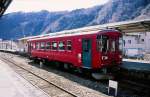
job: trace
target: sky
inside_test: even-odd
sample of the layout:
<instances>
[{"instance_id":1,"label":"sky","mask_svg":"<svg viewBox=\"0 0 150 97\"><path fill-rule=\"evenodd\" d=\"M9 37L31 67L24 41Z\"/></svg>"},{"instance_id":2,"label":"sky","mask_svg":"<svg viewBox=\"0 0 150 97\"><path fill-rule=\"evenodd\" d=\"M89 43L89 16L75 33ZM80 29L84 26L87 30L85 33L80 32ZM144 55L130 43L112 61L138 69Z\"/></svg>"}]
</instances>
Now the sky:
<instances>
[{"instance_id":1,"label":"sky","mask_svg":"<svg viewBox=\"0 0 150 97\"><path fill-rule=\"evenodd\" d=\"M8 8L6 12L7 13L22 11L25 12L30 12L34 11L34 12L43 10L47 10L51 12L54 11L61 11L70 10L68 11L81 8L87 8L98 5L101 5L109 1L110 0L13 0L13 1Z\"/></svg>"}]
</instances>

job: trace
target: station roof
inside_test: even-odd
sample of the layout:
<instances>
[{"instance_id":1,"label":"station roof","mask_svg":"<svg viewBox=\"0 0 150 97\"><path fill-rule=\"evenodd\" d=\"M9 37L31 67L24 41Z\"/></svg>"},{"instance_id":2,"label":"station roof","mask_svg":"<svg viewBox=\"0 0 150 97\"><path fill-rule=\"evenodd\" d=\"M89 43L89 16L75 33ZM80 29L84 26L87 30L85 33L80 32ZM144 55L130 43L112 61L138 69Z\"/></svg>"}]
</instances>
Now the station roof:
<instances>
[{"instance_id":1,"label":"station roof","mask_svg":"<svg viewBox=\"0 0 150 97\"><path fill-rule=\"evenodd\" d=\"M0 18L2 16L8 7L11 2L13 1L11 0L0 0Z\"/></svg>"},{"instance_id":2,"label":"station roof","mask_svg":"<svg viewBox=\"0 0 150 97\"><path fill-rule=\"evenodd\" d=\"M42 38L50 36L56 36L56 35L60 36L60 35L64 36L64 34L73 34L71 33L75 34L77 31L77 33L88 32L90 31L91 32L98 30L107 29L113 29L121 31L123 33L133 33L137 32L135 33L140 32L150 32L150 19L145 19L141 20L136 20L126 21L113 23L109 23L101 25L90 26L76 29L71 30L67 30L59 32L52 33L48 34L46 34L35 36L25 37L18 40L25 40L38 38Z\"/></svg>"},{"instance_id":3,"label":"station roof","mask_svg":"<svg viewBox=\"0 0 150 97\"><path fill-rule=\"evenodd\" d=\"M122 31L120 32L128 33L143 32L150 32L150 17L149 19L137 20L127 21L119 22L115 23L105 24L106 27L116 29Z\"/></svg>"}]
</instances>

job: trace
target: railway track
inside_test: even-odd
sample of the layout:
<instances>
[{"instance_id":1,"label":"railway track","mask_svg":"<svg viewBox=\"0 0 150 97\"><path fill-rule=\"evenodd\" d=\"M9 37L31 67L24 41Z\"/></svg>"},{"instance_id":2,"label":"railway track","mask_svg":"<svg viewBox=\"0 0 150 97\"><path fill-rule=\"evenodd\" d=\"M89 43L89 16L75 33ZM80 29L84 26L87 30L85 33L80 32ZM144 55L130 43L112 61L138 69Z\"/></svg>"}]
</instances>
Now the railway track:
<instances>
[{"instance_id":1,"label":"railway track","mask_svg":"<svg viewBox=\"0 0 150 97\"><path fill-rule=\"evenodd\" d=\"M150 86L149 86L146 84L138 83L138 81L135 81L127 80L127 78L125 79L117 80L119 83L119 88L118 97L123 97L121 96L125 94L123 93L128 93L124 95L129 95L127 96L123 96L126 97L131 97L131 95L134 95L132 97L150 97L149 93L150 94L149 88L150 90ZM33 72L28 70L21 66L22 65L17 64L14 62L13 62L9 59L4 58L3 60L7 62L8 60L8 64L18 65L16 67L25 69L24 71L26 71L26 70L30 72L29 73L31 72L32 75L32 73L35 74ZM73 97L77 97L75 94L73 95L68 96L71 97L69 96ZM50 87L48 86L44 86L45 87ZM42 78L42 79L46 80L43 78ZM49 82L47 79L46 82L48 81ZM67 96L62 96L65 97ZM43 85L42 87L43 89ZM93 82L94 84L94 81ZM123 92L124 91L126 92Z\"/></svg>"},{"instance_id":2,"label":"railway track","mask_svg":"<svg viewBox=\"0 0 150 97\"><path fill-rule=\"evenodd\" d=\"M119 85L124 89L128 89L128 90L133 92L138 95L142 97L150 97L150 85L148 84L144 84L137 81L126 80L124 79L122 80L121 80L118 82L122 84Z\"/></svg>"},{"instance_id":3,"label":"railway track","mask_svg":"<svg viewBox=\"0 0 150 97\"><path fill-rule=\"evenodd\" d=\"M51 96L67 97L76 97L78 96L74 94L61 87L60 86L49 81L36 74L31 71L30 71L27 69L16 63L9 59L2 57L0 57L0 59L9 65L14 68L18 71L21 71L25 73L25 72L29 74L26 74L31 76L29 77L34 77L34 78L39 80L37 81L36 79L35 82L34 84L33 82L34 80L30 80L29 82L33 85L37 87L37 86L41 89L47 93ZM38 83L36 83L37 82L43 82L43 85L40 85L39 87ZM55 93L51 93L50 94L50 90L55 92ZM26 79L25 77L21 75L22 77ZM48 89L49 91L47 91ZM55 94L56 92L56 95Z\"/></svg>"}]
</instances>

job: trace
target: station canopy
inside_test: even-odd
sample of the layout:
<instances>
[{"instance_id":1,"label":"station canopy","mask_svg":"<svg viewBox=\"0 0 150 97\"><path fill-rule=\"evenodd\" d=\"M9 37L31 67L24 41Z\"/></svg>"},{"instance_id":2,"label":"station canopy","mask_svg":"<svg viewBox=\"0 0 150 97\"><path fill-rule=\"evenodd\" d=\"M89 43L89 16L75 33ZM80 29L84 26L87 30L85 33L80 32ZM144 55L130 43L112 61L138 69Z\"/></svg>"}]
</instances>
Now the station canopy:
<instances>
[{"instance_id":1,"label":"station canopy","mask_svg":"<svg viewBox=\"0 0 150 97\"><path fill-rule=\"evenodd\" d=\"M11 2L13 1L11 0L0 0L0 18L2 16L8 7Z\"/></svg>"},{"instance_id":2,"label":"station canopy","mask_svg":"<svg viewBox=\"0 0 150 97\"><path fill-rule=\"evenodd\" d=\"M112 23L104 25L105 26L109 28L116 29L122 32L127 33L142 32L150 32L150 19L144 19L142 20L138 20L126 21L114 23Z\"/></svg>"}]
</instances>

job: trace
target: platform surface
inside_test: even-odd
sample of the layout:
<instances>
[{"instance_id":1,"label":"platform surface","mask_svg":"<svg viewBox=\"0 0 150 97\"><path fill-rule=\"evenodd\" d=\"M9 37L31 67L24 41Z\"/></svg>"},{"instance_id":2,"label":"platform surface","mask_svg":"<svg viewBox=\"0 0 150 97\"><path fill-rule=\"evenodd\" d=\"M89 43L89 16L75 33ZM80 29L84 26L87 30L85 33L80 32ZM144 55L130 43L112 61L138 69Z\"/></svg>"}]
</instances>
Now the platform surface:
<instances>
[{"instance_id":1,"label":"platform surface","mask_svg":"<svg viewBox=\"0 0 150 97\"><path fill-rule=\"evenodd\" d=\"M37 87L34 86L22 77L12 70L12 68L10 68L7 64L0 60L0 97L50 97L47 94Z\"/></svg>"},{"instance_id":2,"label":"platform surface","mask_svg":"<svg viewBox=\"0 0 150 97\"><path fill-rule=\"evenodd\" d=\"M123 64L119 66L121 66L121 68L122 68L130 70L134 70L141 71L150 72L150 62L141 60L127 59L123 59Z\"/></svg>"}]
</instances>

